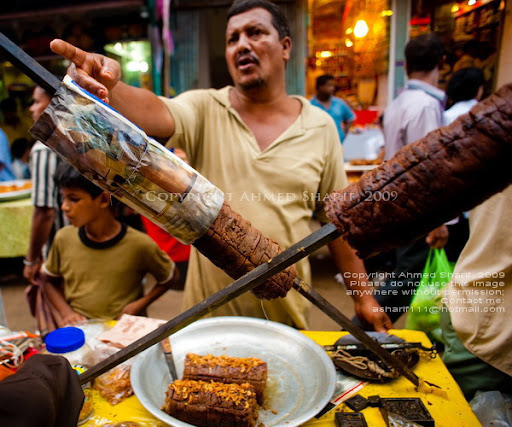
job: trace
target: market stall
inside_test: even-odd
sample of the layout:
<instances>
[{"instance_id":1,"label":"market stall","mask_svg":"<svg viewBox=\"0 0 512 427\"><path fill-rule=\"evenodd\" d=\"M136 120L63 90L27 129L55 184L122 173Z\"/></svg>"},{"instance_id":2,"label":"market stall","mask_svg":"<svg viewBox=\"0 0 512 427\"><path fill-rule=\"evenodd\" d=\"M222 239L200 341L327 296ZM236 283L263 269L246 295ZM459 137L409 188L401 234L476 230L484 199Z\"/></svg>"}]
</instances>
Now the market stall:
<instances>
[{"instance_id":1,"label":"market stall","mask_svg":"<svg viewBox=\"0 0 512 427\"><path fill-rule=\"evenodd\" d=\"M319 417L313 417L307 422L299 425L326 427L335 425L334 417L336 412L355 412L343 402L352 396L359 394L366 397L374 395L378 395L383 398L420 398L438 425L476 426L480 424L458 387L439 357L432 359L423 357L415 369L416 374L428 378L448 393L444 398L437 395L415 391L409 382L402 378L386 384L364 383L354 379L358 386L345 392L340 396L336 393L336 406L329 404L330 411ZM142 426L165 425L145 408L136 395L129 398L115 406L110 405L98 392L93 392L92 399L94 408L94 415L83 425L88 426L97 426L107 422L135 422ZM302 331L305 335L321 346L333 344L339 338L347 334L343 332ZM432 345L424 333L417 331L393 330L389 332L410 342L419 342L428 347ZM378 407L368 407L361 411L364 415L368 424L377 427L387 425ZM317 371L311 366L312 374ZM292 422L285 425L297 425Z\"/></svg>"},{"instance_id":2,"label":"market stall","mask_svg":"<svg viewBox=\"0 0 512 427\"><path fill-rule=\"evenodd\" d=\"M2 225L0 228L0 257L8 258L24 256L27 252L29 244L31 220L32 219L33 207L30 197L31 191L31 183L27 181L0 182L0 222ZM16 230L15 234L12 230Z\"/></svg>"},{"instance_id":3,"label":"market stall","mask_svg":"<svg viewBox=\"0 0 512 427\"><path fill-rule=\"evenodd\" d=\"M187 354L191 353L221 357L256 357L262 359L268 366L264 403L258 407L258 421L266 425L311 426L327 427L335 425L335 414L362 414L368 425L379 427L387 425L385 406L390 403L419 405L417 416L432 420L435 425L480 426L479 422L453 379L423 331L391 330L389 336L397 338L397 342L410 344L418 360L413 372L439 387L437 392L429 389L419 391L406 379L402 377L385 382L358 378L331 361L334 356L333 345L348 336L346 332L327 331L300 331L266 320L235 317L219 317L198 321L170 337L173 358L179 379L183 378ZM84 384L86 400L80 416L80 425L92 427L118 425L135 425L142 427L170 425L180 427L191 426L162 411L168 386L175 380L170 373L163 347L157 345L129 361L104 374L90 384ZM66 348L64 355L82 374L89 364L129 343L162 322L158 320L125 315L118 323L91 321L73 328L83 333L85 340L77 349ZM57 345L63 345L62 338L48 337L46 347L32 334L23 338L23 333L13 333L19 343L24 341L32 345L26 349L26 357L41 352L57 351ZM68 335L68 344L75 338Z\"/></svg>"},{"instance_id":4,"label":"market stall","mask_svg":"<svg viewBox=\"0 0 512 427\"><path fill-rule=\"evenodd\" d=\"M344 327L384 364L402 374L411 384L408 388L442 396L452 391L449 383L446 388L418 376L402 361L387 351L300 280L293 269L285 269L315 249L342 235L364 257L384 249L398 245L429 230L433 225L444 222L462 209L471 207L510 184L510 173L503 166L509 150L510 134L493 126L505 99L511 99L511 87L506 87L497 95L473 109L472 116L465 116L449 128L445 129L441 138L438 131L402 150L395 158L364 177L358 184L331 194L327 203L327 213L332 222L285 251L269 243L272 250L259 257L261 264L254 261L254 252L265 238L226 204L218 203L219 192L192 169L162 151L141 132L87 95L68 79L58 90L54 105L64 101L57 121L49 110L35 133L99 186L110 191L184 239L188 238L204 254L236 280L233 284L125 347L79 375L83 385L140 353L204 315L209 309L253 288L258 297L267 298L285 293L292 286ZM213 206L201 206L199 219L180 204L193 190L195 194L215 194ZM459 153L464 153L466 146L485 155L455 162L451 155L451 170L434 168L460 144ZM425 180L417 179L416 171L431 179L432 169L444 190L426 195L418 189ZM167 206L161 206L143 197L156 186L176 196ZM367 197L398 186L402 187L393 201ZM102 128L103 138L109 137L107 145L102 138L88 138L86 144L80 137L88 134L89 126ZM474 170L482 171L486 181L485 186L476 187ZM494 139L480 137L484 132L493 134ZM443 213L436 208L440 203L444 206ZM381 215L385 207L390 215ZM406 205L413 207L404 211ZM103 173L108 164L108 173Z\"/></svg>"}]
</instances>

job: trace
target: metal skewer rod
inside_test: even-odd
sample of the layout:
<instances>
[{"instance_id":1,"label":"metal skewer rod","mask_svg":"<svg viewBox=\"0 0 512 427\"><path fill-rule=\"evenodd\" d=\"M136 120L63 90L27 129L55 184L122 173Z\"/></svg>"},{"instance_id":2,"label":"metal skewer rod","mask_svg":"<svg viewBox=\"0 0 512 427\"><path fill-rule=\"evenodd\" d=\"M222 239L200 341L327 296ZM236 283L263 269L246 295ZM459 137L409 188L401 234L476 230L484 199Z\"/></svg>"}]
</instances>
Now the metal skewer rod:
<instances>
[{"instance_id":1,"label":"metal skewer rod","mask_svg":"<svg viewBox=\"0 0 512 427\"><path fill-rule=\"evenodd\" d=\"M108 358L93 367L80 376L81 384L85 383L141 352L208 313L217 307L229 301L261 284L268 278L308 255L317 249L338 237L339 233L333 224L327 224L318 230L280 254L268 263L259 266L224 289L207 298L195 306L177 316L155 330ZM294 283L295 289L335 321L358 339L370 350L390 366L394 368L417 386L419 382L418 377L400 361L383 349L361 329L355 325L351 321L313 289L298 278ZM13 42L0 32L0 45L10 62L18 68L49 93L54 94L60 85L60 81Z\"/></svg>"},{"instance_id":2,"label":"metal skewer rod","mask_svg":"<svg viewBox=\"0 0 512 427\"><path fill-rule=\"evenodd\" d=\"M268 278L298 261L339 236L338 232L333 224L329 223L273 258L270 262L262 264L227 287L219 291L187 310L183 312L163 325L99 363L80 375L80 382L84 384L150 347L202 317L211 311L261 284Z\"/></svg>"}]
</instances>

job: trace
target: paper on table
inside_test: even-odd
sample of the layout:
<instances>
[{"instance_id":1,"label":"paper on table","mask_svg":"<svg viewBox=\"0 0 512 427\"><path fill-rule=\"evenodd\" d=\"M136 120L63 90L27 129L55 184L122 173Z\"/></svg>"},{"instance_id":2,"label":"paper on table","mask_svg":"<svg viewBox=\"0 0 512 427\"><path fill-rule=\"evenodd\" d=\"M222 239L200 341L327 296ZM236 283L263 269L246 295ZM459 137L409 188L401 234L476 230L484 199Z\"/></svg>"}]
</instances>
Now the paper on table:
<instances>
[{"instance_id":1,"label":"paper on table","mask_svg":"<svg viewBox=\"0 0 512 427\"><path fill-rule=\"evenodd\" d=\"M109 343L119 348L123 348L147 334L166 322L163 320L150 318L125 314L123 314L115 326L108 330L103 332L97 336L97 339L103 342Z\"/></svg>"}]
</instances>

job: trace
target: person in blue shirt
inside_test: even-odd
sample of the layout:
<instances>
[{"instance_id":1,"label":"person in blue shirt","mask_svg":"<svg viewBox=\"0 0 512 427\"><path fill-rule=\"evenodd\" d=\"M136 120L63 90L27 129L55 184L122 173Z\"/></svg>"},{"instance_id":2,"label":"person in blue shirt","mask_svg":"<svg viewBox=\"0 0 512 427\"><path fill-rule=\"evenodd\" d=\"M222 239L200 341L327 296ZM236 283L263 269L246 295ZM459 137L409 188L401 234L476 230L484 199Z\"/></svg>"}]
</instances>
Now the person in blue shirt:
<instances>
[{"instance_id":1,"label":"person in blue shirt","mask_svg":"<svg viewBox=\"0 0 512 427\"><path fill-rule=\"evenodd\" d=\"M14 180L15 178L14 174L12 170L12 161L10 151L10 145L7 137L4 131L0 129L0 181L5 181Z\"/></svg>"},{"instance_id":2,"label":"person in blue shirt","mask_svg":"<svg viewBox=\"0 0 512 427\"><path fill-rule=\"evenodd\" d=\"M334 96L335 90L335 80L333 75L327 74L319 76L316 80L316 95L311 99L311 103L327 112L334 120L338 131L341 143L342 143L351 124L355 119L355 114L347 104L345 101L338 97Z\"/></svg>"}]
</instances>

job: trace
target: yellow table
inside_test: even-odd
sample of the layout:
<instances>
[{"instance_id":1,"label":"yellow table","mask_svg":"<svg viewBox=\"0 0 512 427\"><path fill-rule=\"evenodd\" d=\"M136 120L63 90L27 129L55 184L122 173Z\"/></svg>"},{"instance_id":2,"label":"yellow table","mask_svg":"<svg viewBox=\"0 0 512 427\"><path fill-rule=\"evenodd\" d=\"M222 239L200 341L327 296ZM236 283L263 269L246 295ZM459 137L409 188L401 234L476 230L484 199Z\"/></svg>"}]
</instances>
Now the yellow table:
<instances>
[{"instance_id":1,"label":"yellow table","mask_svg":"<svg viewBox=\"0 0 512 427\"><path fill-rule=\"evenodd\" d=\"M430 360L422 358L414 370L416 374L441 387L447 392L447 398L432 394L418 393L409 381L402 377L387 384L368 384L359 393L364 396L378 395L382 397L417 397L421 399L435 421L437 427L473 427L481 425L463 396L461 391L447 370L440 357ZM144 409L135 396L129 398L115 406L110 405L93 390L93 399L95 411L93 417L83 426L111 426L117 423L129 421L136 422L142 427L161 427L166 426ZM331 331L327 332L311 331L302 332L320 345L327 345L332 344L347 332ZM335 427L334 411L351 411L345 404L341 403L337 408L318 419L313 419L303 425L309 427ZM431 343L423 332L404 330L393 330L389 332L410 342L420 342L425 346L430 347ZM380 413L379 409L368 407L362 411L369 427L386 427L385 422Z\"/></svg>"},{"instance_id":2,"label":"yellow table","mask_svg":"<svg viewBox=\"0 0 512 427\"><path fill-rule=\"evenodd\" d=\"M17 257L26 255L29 245L31 223L33 211L33 206L30 197L13 201L0 201L0 257Z\"/></svg>"}]
</instances>

